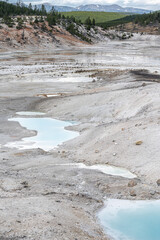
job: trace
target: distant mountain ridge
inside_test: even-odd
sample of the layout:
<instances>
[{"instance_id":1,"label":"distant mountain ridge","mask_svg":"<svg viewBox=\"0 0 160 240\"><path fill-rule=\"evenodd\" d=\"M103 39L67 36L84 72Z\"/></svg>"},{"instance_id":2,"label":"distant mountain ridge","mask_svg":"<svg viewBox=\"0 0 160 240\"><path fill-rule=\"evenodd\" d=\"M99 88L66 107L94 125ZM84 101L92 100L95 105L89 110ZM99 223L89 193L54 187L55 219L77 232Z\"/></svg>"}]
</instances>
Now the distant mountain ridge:
<instances>
[{"instance_id":1,"label":"distant mountain ridge","mask_svg":"<svg viewBox=\"0 0 160 240\"><path fill-rule=\"evenodd\" d=\"M52 5L48 3L44 3L45 7L46 7L47 11L51 10L52 6L54 6L55 10L60 12L64 12L81 11L88 11L105 12L118 12L133 13L137 14L150 13L151 11L152 10L138 9L140 8L126 7L122 7L116 4L110 5L103 5L95 4L81 5L77 7L62 6ZM42 5L37 5L40 6Z\"/></svg>"},{"instance_id":2,"label":"distant mountain ridge","mask_svg":"<svg viewBox=\"0 0 160 240\"><path fill-rule=\"evenodd\" d=\"M81 5L77 7L64 6L60 6L44 2L43 4L48 12L49 11L50 11L54 5L55 10L59 12L64 12L81 11L87 11L104 12L122 12L136 14L141 14L153 12L150 10L142 9L130 7L122 7L116 4L109 5L91 4L85 5ZM11 0L8 2L12 3L16 3L16 0ZM37 4L37 7L40 8L41 8L42 4ZM32 4L32 0L29 1L27 0L28 1L24 3L27 4L29 4L30 1Z\"/></svg>"},{"instance_id":3,"label":"distant mountain ridge","mask_svg":"<svg viewBox=\"0 0 160 240\"><path fill-rule=\"evenodd\" d=\"M113 12L119 12L138 13L140 14L147 13L151 12L149 10L134 8L130 7L126 7L124 8L116 4L108 5L91 4L87 5L82 5L76 8L79 11L96 11Z\"/></svg>"}]
</instances>

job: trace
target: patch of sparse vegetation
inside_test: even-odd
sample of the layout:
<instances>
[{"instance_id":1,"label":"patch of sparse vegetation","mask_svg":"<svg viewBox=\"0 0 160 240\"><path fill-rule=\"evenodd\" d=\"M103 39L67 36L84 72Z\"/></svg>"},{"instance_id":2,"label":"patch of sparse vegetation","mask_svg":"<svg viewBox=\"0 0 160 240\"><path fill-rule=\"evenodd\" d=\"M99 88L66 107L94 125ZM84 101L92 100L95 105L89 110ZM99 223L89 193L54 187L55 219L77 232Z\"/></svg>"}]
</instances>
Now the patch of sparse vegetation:
<instances>
[{"instance_id":1,"label":"patch of sparse vegetation","mask_svg":"<svg viewBox=\"0 0 160 240\"><path fill-rule=\"evenodd\" d=\"M66 28L67 31L71 33L71 34L76 36L85 41L89 43L91 43L91 39L90 39L82 34L83 33L80 33L78 29L74 23L70 23L72 24L69 24Z\"/></svg>"},{"instance_id":2,"label":"patch of sparse vegetation","mask_svg":"<svg viewBox=\"0 0 160 240\"><path fill-rule=\"evenodd\" d=\"M23 29L25 25L24 26L24 22L22 18L20 17L17 18L17 23L18 23L16 27L18 30Z\"/></svg>"},{"instance_id":3,"label":"patch of sparse vegetation","mask_svg":"<svg viewBox=\"0 0 160 240\"><path fill-rule=\"evenodd\" d=\"M2 23L5 23L8 27L12 28L15 24L12 18L8 16L5 16L2 21Z\"/></svg>"}]
</instances>

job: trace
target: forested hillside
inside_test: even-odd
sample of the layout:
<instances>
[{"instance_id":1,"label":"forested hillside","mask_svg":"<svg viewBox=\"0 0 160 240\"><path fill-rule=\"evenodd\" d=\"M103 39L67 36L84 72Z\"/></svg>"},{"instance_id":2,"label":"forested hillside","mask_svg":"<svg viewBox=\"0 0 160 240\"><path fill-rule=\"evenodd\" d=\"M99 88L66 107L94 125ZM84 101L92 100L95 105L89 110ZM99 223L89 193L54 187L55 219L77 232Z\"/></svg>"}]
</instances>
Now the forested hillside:
<instances>
[{"instance_id":1,"label":"forested hillside","mask_svg":"<svg viewBox=\"0 0 160 240\"><path fill-rule=\"evenodd\" d=\"M135 15L125 16L125 17L110 21L102 22L101 23L97 23L98 25L103 27L106 28L113 27L124 24L132 22L132 23L141 25L142 26L153 25L159 23L160 23L160 13L158 10L157 12L149 13L150 14Z\"/></svg>"},{"instance_id":2,"label":"forested hillside","mask_svg":"<svg viewBox=\"0 0 160 240\"><path fill-rule=\"evenodd\" d=\"M151 13L149 14L137 15L135 18L134 22L142 25L146 25L151 24L160 23L160 13L159 11L157 12Z\"/></svg>"}]
</instances>

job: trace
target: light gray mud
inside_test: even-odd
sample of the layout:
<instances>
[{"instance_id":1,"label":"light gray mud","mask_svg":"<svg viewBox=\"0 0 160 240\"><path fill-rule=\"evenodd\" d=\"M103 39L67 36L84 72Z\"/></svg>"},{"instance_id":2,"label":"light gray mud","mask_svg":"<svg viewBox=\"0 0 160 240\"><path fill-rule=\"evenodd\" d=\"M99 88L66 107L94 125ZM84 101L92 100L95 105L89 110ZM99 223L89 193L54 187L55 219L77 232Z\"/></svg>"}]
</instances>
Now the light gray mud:
<instances>
[{"instance_id":1,"label":"light gray mud","mask_svg":"<svg viewBox=\"0 0 160 240\"><path fill-rule=\"evenodd\" d=\"M160 103L159 66L160 62L158 53L159 49L158 39L149 37L145 39L123 42L110 42L103 46L95 46L77 49L45 52L41 51L29 52L8 52L0 54L1 63L0 68L0 86L1 90L0 101L0 150L1 154L0 167L0 239L12 239L83 240L88 239L97 240L108 239L101 228L96 217L97 210L103 206L103 201L107 198L140 199L159 199L160 190L156 182L160 177L159 172L160 167L159 140L160 126L159 109ZM19 111L34 111L45 112L46 116L62 120L73 120L80 123L76 126L69 127L70 130L79 131L80 136L66 142L58 148L46 152L41 149L22 150L4 147L9 142L18 141L25 137L33 136L37 133L23 128L16 122L7 121ZM87 165L102 164L109 164L126 168L138 176L133 182L126 178L112 176L93 170L76 168L72 166L66 166L67 163L83 163ZM91 78L91 82L68 82L70 77ZM58 96L47 98L47 94L58 94ZM66 81L58 81L62 76ZM136 141L141 141L140 145L136 145Z\"/></svg>"}]
</instances>

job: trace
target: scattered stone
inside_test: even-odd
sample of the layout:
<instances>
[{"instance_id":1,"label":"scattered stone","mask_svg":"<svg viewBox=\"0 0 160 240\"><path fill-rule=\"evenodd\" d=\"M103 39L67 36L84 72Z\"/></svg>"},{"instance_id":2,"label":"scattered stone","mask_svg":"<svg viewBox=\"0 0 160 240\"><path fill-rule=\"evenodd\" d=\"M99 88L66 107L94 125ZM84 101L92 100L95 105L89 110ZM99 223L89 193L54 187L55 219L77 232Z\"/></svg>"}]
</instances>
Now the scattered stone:
<instances>
[{"instance_id":1,"label":"scattered stone","mask_svg":"<svg viewBox=\"0 0 160 240\"><path fill-rule=\"evenodd\" d=\"M157 185L160 186L160 179L157 180Z\"/></svg>"},{"instance_id":2,"label":"scattered stone","mask_svg":"<svg viewBox=\"0 0 160 240\"><path fill-rule=\"evenodd\" d=\"M146 85L146 83L144 83L143 82L142 87L145 87Z\"/></svg>"},{"instance_id":3,"label":"scattered stone","mask_svg":"<svg viewBox=\"0 0 160 240\"><path fill-rule=\"evenodd\" d=\"M124 128L120 129L123 131L126 129Z\"/></svg>"},{"instance_id":4,"label":"scattered stone","mask_svg":"<svg viewBox=\"0 0 160 240\"><path fill-rule=\"evenodd\" d=\"M142 126L142 123L138 124L135 124L135 127Z\"/></svg>"},{"instance_id":5,"label":"scattered stone","mask_svg":"<svg viewBox=\"0 0 160 240\"><path fill-rule=\"evenodd\" d=\"M43 196L52 195L53 194L57 194L57 192L53 191L51 192L42 193Z\"/></svg>"},{"instance_id":6,"label":"scattered stone","mask_svg":"<svg viewBox=\"0 0 160 240\"><path fill-rule=\"evenodd\" d=\"M118 153L113 153L113 156L116 156L117 154Z\"/></svg>"},{"instance_id":7,"label":"scattered stone","mask_svg":"<svg viewBox=\"0 0 160 240\"><path fill-rule=\"evenodd\" d=\"M99 153L99 150L95 150L95 153Z\"/></svg>"},{"instance_id":8,"label":"scattered stone","mask_svg":"<svg viewBox=\"0 0 160 240\"><path fill-rule=\"evenodd\" d=\"M95 83L96 81L97 80L93 79L92 83Z\"/></svg>"},{"instance_id":9,"label":"scattered stone","mask_svg":"<svg viewBox=\"0 0 160 240\"><path fill-rule=\"evenodd\" d=\"M29 186L27 181L25 181L20 184L22 184L24 188L28 188Z\"/></svg>"},{"instance_id":10,"label":"scattered stone","mask_svg":"<svg viewBox=\"0 0 160 240\"><path fill-rule=\"evenodd\" d=\"M156 191L152 190L150 192L151 195L155 195Z\"/></svg>"},{"instance_id":11,"label":"scattered stone","mask_svg":"<svg viewBox=\"0 0 160 240\"><path fill-rule=\"evenodd\" d=\"M137 182L133 180L132 180L128 182L128 187L133 187L137 185Z\"/></svg>"},{"instance_id":12,"label":"scattered stone","mask_svg":"<svg viewBox=\"0 0 160 240\"><path fill-rule=\"evenodd\" d=\"M144 142L142 141L138 141L137 140L136 145L140 145Z\"/></svg>"},{"instance_id":13,"label":"scattered stone","mask_svg":"<svg viewBox=\"0 0 160 240\"><path fill-rule=\"evenodd\" d=\"M136 195L135 191L133 190L130 191L130 196L135 197Z\"/></svg>"}]
</instances>

